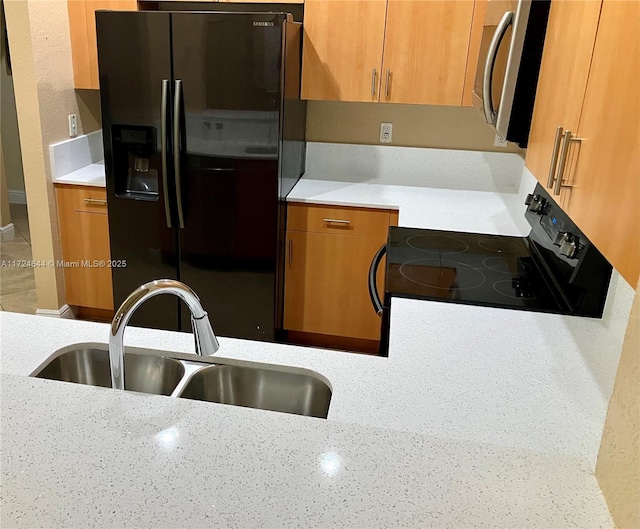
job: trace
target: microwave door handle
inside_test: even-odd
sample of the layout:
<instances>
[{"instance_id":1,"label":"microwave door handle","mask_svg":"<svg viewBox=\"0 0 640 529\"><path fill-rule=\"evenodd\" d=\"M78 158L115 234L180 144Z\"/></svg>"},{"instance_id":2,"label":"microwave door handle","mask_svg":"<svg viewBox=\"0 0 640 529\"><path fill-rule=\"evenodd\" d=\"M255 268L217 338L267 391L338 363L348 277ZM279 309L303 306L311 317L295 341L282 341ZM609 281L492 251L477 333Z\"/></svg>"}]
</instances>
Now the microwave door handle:
<instances>
[{"instance_id":1,"label":"microwave door handle","mask_svg":"<svg viewBox=\"0 0 640 529\"><path fill-rule=\"evenodd\" d=\"M181 116L182 80L175 80L174 91L174 111L173 134L174 165L175 187L179 226L181 230L184 229L184 222L181 192Z\"/></svg>"},{"instance_id":2,"label":"microwave door handle","mask_svg":"<svg viewBox=\"0 0 640 529\"><path fill-rule=\"evenodd\" d=\"M368 280L369 295L373 306L378 316L382 316L383 310L384 308L380 296L378 292L376 278L378 269L382 259L387 251L387 243L381 246L374 256L369 269Z\"/></svg>"},{"instance_id":3,"label":"microwave door handle","mask_svg":"<svg viewBox=\"0 0 640 529\"><path fill-rule=\"evenodd\" d=\"M168 178L167 173L168 169L167 160L167 112L169 85L169 80L163 78L162 82L161 103L161 153L163 196L166 221L168 229L172 227L171 219L171 215L169 203Z\"/></svg>"},{"instance_id":4,"label":"microwave door handle","mask_svg":"<svg viewBox=\"0 0 640 529\"><path fill-rule=\"evenodd\" d=\"M483 91L482 96L484 113L487 124L496 124L496 118L497 114L493 106L492 90L493 72L499 47L509 26L513 21L514 11L505 12L497 26L490 42L484 67L483 82Z\"/></svg>"}]
</instances>

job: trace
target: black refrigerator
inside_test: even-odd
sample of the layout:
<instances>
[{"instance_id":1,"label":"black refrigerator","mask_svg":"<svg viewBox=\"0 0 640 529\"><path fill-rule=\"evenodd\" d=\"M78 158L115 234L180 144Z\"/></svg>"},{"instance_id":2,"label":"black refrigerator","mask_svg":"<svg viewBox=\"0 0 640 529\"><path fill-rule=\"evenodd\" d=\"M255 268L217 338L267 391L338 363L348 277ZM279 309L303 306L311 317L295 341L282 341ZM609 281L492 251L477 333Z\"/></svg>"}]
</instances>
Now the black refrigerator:
<instances>
[{"instance_id":1,"label":"black refrigerator","mask_svg":"<svg viewBox=\"0 0 640 529\"><path fill-rule=\"evenodd\" d=\"M159 12L130 12L100 11L96 13L99 69L111 254L112 262L125 265L112 268L114 299L116 308L138 286L153 279L167 278L181 280L197 292L217 335L268 341L280 340L282 325L286 215L285 198L304 171L306 107L300 98L301 26L285 13ZM156 296L138 308L131 323L138 326L190 331L190 313L184 304L172 296Z\"/></svg>"}]
</instances>

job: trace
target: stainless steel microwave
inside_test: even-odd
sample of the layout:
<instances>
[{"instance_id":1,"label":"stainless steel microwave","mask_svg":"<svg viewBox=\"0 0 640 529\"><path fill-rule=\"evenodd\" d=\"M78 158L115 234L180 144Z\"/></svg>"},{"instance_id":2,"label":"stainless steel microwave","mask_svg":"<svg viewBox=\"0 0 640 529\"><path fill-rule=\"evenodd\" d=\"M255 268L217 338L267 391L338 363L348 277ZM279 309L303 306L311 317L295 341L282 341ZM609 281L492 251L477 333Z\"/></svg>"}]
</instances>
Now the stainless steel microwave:
<instances>
[{"instance_id":1,"label":"stainless steel microwave","mask_svg":"<svg viewBox=\"0 0 640 529\"><path fill-rule=\"evenodd\" d=\"M517 143L522 147L526 147L528 137L550 6L550 0L489 0L484 23L477 71L473 91L473 105L482 112L487 123L495 127L497 134L502 141L509 141Z\"/></svg>"}]
</instances>

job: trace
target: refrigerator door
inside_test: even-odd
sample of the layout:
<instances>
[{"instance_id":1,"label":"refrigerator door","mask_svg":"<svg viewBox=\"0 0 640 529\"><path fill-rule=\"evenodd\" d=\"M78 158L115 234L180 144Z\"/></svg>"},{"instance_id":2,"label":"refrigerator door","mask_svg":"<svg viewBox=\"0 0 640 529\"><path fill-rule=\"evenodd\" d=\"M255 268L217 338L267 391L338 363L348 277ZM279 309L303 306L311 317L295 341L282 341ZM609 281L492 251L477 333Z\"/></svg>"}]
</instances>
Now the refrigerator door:
<instances>
[{"instance_id":1,"label":"refrigerator door","mask_svg":"<svg viewBox=\"0 0 640 529\"><path fill-rule=\"evenodd\" d=\"M165 165L170 161L165 131L170 129L171 74L170 17L169 13L137 12L98 12L96 16L102 116L111 249L111 259L127 265L112 270L115 307L119 306L131 291L147 281L165 278L178 279L177 233L173 225L170 199L173 194ZM132 319L133 325L177 330L179 325L179 306L176 297L160 296L148 301L137 310Z\"/></svg>"},{"instance_id":2,"label":"refrigerator door","mask_svg":"<svg viewBox=\"0 0 640 529\"><path fill-rule=\"evenodd\" d=\"M220 335L270 341L275 340L275 296L278 253L278 213L282 54L284 15L236 13L172 13L174 79L182 95L177 101L182 127L180 131L180 166L176 174L181 196L178 204L185 228L179 229L180 249L180 278L197 292L209 314L215 332ZM188 327L188 314L183 314L183 326Z\"/></svg>"}]
</instances>

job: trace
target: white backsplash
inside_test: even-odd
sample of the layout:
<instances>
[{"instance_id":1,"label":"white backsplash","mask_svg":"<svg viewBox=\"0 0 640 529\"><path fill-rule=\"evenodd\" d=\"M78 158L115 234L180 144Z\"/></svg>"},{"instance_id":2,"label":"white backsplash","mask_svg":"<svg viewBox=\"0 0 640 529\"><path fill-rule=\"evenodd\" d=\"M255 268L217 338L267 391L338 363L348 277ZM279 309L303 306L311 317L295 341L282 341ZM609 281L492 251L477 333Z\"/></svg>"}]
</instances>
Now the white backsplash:
<instances>
[{"instance_id":1,"label":"white backsplash","mask_svg":"<svg viewBox=\"0 0 640 529\"><path fill-rule=\"evenodd\" d=\"M49 146L50 152L51 173L53 179L59 178L92 164L100 162L104 159L102 131L100 130L57 143Z\"/></svg>"},{"instance_id":2,"label":"white backsplash","mask_svg":"<svg viewBox=\"0 0 640 529\"><path fill-rule=\"evenodd\" d=\"M308 142L305 178L320 180L398 185L509 193L518 193L524 166L523 160L519 154L407 147L323 143Z\"/></svg>"}]
</instances>

